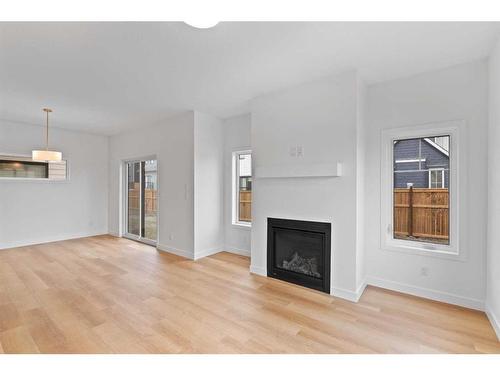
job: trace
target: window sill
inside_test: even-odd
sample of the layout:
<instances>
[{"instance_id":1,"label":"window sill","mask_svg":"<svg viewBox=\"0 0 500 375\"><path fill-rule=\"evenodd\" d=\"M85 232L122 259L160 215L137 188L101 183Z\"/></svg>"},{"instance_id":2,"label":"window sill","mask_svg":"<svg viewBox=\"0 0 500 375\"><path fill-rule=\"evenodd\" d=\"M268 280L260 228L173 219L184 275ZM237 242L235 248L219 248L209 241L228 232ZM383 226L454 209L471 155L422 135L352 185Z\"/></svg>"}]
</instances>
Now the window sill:
<instances>
[{"instance_id":1,"label":"window sill","mask_svg":"<svg viewBox=\"0 0 500 375\"><path fill-rule=\"evenodd\" d=\"M438 246L431 244L422 243L416 242L415 244L411 243L413 241L397 240L387 240L381 247L382 250L409 254L414 255L459 261L466 261L464 254L457 249L450 246Z\"/></svg>"},{"instance_id":2,"label":"window sill","mask_svg":"<svg viewBox=\"0 0 500 375\"><path fill-rule=\"evenodd\" d=\"M232 225L233 226L239 229L246 229L250 230L252 226L252 224L250 223L237 222L233 222Z\"/></svg>"}]
</instances>

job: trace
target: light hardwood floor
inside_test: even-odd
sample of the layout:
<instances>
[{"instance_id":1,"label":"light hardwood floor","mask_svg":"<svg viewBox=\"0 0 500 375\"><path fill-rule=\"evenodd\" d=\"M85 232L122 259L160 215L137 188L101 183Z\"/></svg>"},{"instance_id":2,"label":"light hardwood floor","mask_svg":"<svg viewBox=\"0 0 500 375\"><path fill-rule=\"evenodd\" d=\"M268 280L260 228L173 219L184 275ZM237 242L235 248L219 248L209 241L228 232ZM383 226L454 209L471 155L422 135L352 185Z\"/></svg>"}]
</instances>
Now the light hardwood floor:
<instances>
[{"instance_id":1,"label":"light hardwood floor","mask_svg":"<svg viewBox=\"0 0 500 375\"><path fill-rule=\"evenodd\" d=\"M249 258L227 253L221 253L193 262L132 241L105 236L99 236L0 251L0 353L289 353L500 353L500 345L484 313L375 288L369 286L357 304L283 282L249 274Z\"/></svg>"}]
</instances>

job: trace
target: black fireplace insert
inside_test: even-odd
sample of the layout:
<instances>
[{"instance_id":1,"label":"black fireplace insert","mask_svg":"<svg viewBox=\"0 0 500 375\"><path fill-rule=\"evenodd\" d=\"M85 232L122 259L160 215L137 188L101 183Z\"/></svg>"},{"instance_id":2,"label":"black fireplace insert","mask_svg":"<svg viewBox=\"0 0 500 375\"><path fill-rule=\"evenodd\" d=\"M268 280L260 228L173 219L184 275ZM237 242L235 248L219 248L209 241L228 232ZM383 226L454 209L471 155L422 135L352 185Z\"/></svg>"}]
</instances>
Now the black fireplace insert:
<instances>
[{"instance_id":1,"label":"black fireplace insert","mask_svg":"<svg viewBox=\"0 0 500 375\"><path fill-rule=\"evenodd\" d=\"M325 292L330 294L331 238L331 224L327 223L273 218L268 218L267 265L267 272L268 276Z\"/></svg>"}]
</instances>

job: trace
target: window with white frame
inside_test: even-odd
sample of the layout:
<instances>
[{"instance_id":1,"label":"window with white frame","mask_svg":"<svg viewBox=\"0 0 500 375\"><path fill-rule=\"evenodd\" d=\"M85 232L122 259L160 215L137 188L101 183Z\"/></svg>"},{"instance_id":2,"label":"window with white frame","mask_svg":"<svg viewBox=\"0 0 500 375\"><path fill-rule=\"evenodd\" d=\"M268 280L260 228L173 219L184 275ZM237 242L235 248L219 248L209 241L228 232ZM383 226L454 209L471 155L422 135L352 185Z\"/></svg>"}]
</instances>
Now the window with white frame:
<instances>
[{"instance_id":1,"label":"window with white frame","mask_svg":"<svg viewBox=\"0 0 500 375\"><path fill-rule=\"evenodd\" d=\"M384 158L382 172L382 248L422 253L432 253L447 256L458 256L458 185L457 181L458 169L458 126L449 126L453 122L398 129L391 129L383 132L382 143Z\"/></svg>"},{"instance_id":2,"label":"window with white frame","mask_svg":"<svg viewBox=\"0 0 500 375\"><path fill-rule=\"evenodd\" d=\"M428 179L429 181L429 186L428 184L429 189L444 189L445 187L445 169L443 168L432 168L434 169L429 169L428 173L429 173Z\"/></svg>"},{"instance_id":3,"label":"window with white frame","mask_svg":"<svg viewBox=\"0 0 500 375\"><path fill-rule=\"evenodd\" d=\"M251 214L252 198L252 156L250 151L246 150L247 151L238 151L233 153L233 224L247 226L251 225L252 218Z\"/></svg>"}]
</instances>

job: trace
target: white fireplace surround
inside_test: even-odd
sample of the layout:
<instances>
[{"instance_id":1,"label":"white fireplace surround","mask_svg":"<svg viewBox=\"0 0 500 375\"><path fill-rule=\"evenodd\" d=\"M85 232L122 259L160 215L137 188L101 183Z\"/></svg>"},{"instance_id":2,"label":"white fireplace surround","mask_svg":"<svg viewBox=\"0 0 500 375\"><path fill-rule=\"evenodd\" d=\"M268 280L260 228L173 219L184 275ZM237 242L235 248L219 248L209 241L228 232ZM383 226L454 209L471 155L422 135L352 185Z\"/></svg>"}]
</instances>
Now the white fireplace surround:
<instances>
[{"instance_id":1,"label":"white fireplace surround","mask_svg":"<svg viewBox=\"0 0 500 375\"><path fill-rule=\"evenodd\" d=\"M290 89L256 98L251 104L251 140L254 168L251 246L251 272L266 276L267 262L267 218L272 217L307 221L328 222L332 224L331 243L331 294L357 301L358 291L363 289L364 280L358 278L359 273L356 267L362 267L361 256L358 252L356 228L359 219L356 198L359 193L357 172L358 160L356 152L358 141L358 128L361 123L359 96L362 92L356 72L351 71L322 81L304 84ZM300 156L294 151L300 149Z\"/></svg>"},{"instance_id":2,"label":"white fireplace surround","mask_svg":"<svg viewBox=\"0 0 500 375\"><path fill-rule=\"evenodd\" d=\"M441 70L364 87L355 71L259 97L251 101L251 142L254 164L253 203L251 239L251 272L266 276L266 221L269 216L298 220L332 222L331 263L331 294L356 302L368 284L481 310L485 309L485 250L486 219L482 213L486 206L486 150L481 145L486 141L487 109L487 64L482 60ZM384 129L402 128L448 121L462 121L465 125L462 153L465 160L475 160L459 165L469 182L468 193L462 198L469 208L469 226L461 228L468 257L459 261L416 254L384 251L381 247L380 232L381 182L381 136ZM301 157L294 156L289 150L298 146L301 150Z\"/></svg>"}]
</instances>

